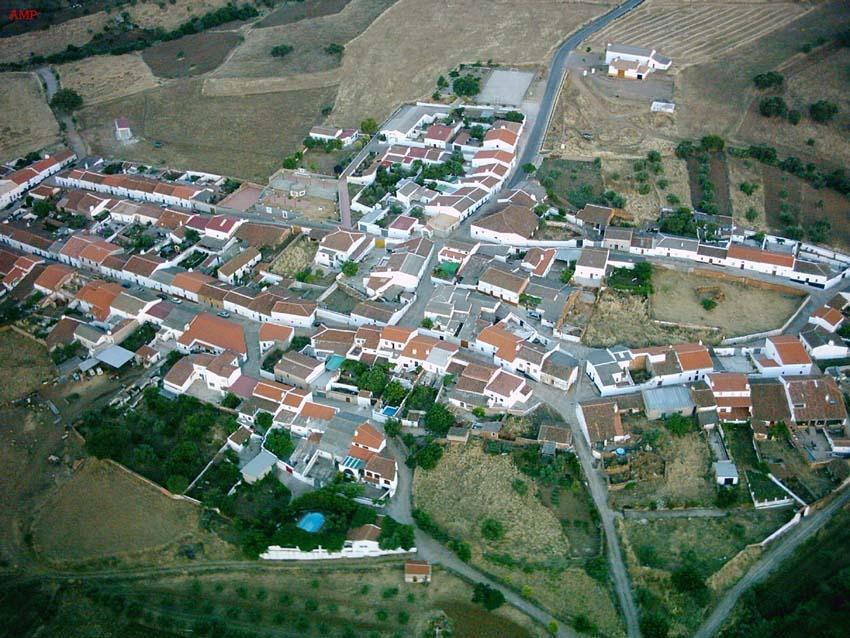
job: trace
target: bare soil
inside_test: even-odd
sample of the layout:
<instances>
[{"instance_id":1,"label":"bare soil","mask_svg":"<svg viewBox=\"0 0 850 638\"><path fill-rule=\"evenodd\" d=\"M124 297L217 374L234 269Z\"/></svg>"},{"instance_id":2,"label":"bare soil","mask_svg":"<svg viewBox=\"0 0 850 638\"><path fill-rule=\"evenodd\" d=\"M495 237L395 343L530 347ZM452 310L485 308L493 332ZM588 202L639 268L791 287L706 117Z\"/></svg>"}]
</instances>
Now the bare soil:
<instances>
[{"instance_id":1,"label":"bare soil","mask_svg":"<svg viewBox=\"0 0 850 638\"><path fill-rule=\"evenodd\" d=\"M0 92L0 156L5 161L45 147L53 144L58 140L59 126L47 102L39 80L33 73L1 73L0 84L4 89ZM0 47L4 40L0 39Z\"/></svg>"},{"instance_id":2,"label":"bare soil","mask_svg":"<svg viewBox=\"0 0 850 638\"><path fill-rule=\"evenodd\" d=\"M312 266L314 257L318 249L318 245L310 241L304 236L298 236L291 242L286 247L278 256L276 256L270 267L271 272L287 277L294 277L298 272L303 270L307 267Z\"/></svg>"},{"instance_id":3,"label":"bare soil","mask_svg":"<svg viewBox=\"0 0 850 638\"><path fill-rule=\"evenodd\" d=\"M737 336L761 332L779 327L796 311L803 299L802 294L791 289L787 292L776 291L741 282L732 282L671 269L655 268L653 275L654 292L651 296L652 317L660 320L695 325L718 327L724 337ZM718 304L711 311L705 310L701 303L708 295Z\"/></svg>"},{"instance_id":4,"label":"bare soil","mask_svg":"<svg viewBox=\"0 0 850 638\"><path fill-rule=\"evenodd\" d=\"M25 337L10 329L0 330L0 359L3 382L0 388L0 405L25 396L41 388L43 382L50 380L56 375L55 367L49 357L46 348L32 339Z\"/></svg>"},{"instance_id":5,"label":"bare soil","mask_svg":"<svg viewBox=\"0 0 850 638\"><path fill-rule=\"evenodd\" d=\"M240 36L234 32L210 31L160 43L144 51L141 56L155 75L164 78L172 78L189 77L204 74L217 68L226 58L230 51L240 43Z\"/></svg>"}]
</instances>

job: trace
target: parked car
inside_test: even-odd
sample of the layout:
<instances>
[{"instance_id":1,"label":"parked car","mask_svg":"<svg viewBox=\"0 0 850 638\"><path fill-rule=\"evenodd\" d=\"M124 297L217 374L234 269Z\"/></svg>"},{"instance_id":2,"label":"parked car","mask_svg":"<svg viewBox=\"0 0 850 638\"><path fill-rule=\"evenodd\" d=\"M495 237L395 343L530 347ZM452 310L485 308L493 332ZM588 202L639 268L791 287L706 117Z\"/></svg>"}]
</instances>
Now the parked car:
<instances>
[{"instance_id":1,"label":"parked car","mask_svg":"<svg viewBox=\"0 0 850 638\"><path fill-rule=\"evenodd\" d=\"M230 317L230 313L226 311L220 311L216 314L220 317L224 318L228 318Z\"/></svg>"},{"instance_id":2,"label":"parked car","mask_svg":"<svg viewBox=\"0 0 850 638\"><path fill-rule=\"evenodd\" d=\"M177 297L171 297L171 299L172 303L177 304L182 304L182 299L181 299Z\"/></svg>"}]
</instances>

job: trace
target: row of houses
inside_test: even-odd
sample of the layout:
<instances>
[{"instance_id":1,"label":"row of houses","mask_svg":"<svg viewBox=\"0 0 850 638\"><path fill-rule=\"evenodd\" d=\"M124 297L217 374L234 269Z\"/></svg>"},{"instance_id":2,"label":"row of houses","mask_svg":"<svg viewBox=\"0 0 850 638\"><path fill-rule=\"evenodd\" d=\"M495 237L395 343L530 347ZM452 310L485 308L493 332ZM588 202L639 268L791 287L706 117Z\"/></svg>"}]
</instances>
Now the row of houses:
<instances>
[{"instance_id":1,"label":"row of houses","mask_svg":"<svg viewBox=\"0 0 850 638\"><path fill-rule=\"evenodd\" d=\"M0 209L5 208L15 201L21 199L26 192L44 180L58 172L71 163L76 160L76 154L67 149L45 157L27 166L0 178Z\"/></svg>"}]
</instances>

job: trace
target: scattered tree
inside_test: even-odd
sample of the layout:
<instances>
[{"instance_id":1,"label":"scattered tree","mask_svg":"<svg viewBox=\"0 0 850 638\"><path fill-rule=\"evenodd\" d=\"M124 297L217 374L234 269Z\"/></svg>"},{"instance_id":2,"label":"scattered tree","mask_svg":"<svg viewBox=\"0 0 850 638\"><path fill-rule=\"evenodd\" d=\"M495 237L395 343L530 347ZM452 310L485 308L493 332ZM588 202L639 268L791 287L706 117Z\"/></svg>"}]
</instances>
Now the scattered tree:
<instances>
[{"instance_id":1,"label":"scattered tree","mask_svg":"<svg viewBox=\"0 0 850 638\"><path fill-rule=\"evenodd\" d=\"M762 98L759 103L759 112L766 117L785 117L788 110L787 104L783 98L779 96L773 96Z\"/></svg>"},{"instance_id":2,"label":"scattered tree","mask_svg":"<svg viewBox=\"0 0 850 638\"><path fill-rule=\"evenodd\" d=\"M283 58L295 49L290 45L285 44L281 44L276 46L271 49L271 55L275 57Z\"/></svg>"},{"instance_id":3,"label":"scattered tree","mask_svg":"<svg viewBox=\"0 0 850 638\"><path fill-rule=\"evenodd\" d=\"M241 402L240 398L231 392L228 392L222 400L221 405L226 408L235 409Z\"/></svg>"},{"instance_id":4,"label":"scattered tree","mask_svg":"<svg viewBox=\"0 0 850 638\"><path fill-rule=\"evenodd\" d=\"M75 90L67 88L57 90L50 102L50 106L56 110L65 113L70 113L82 107L83 103L83 99Z\"/></svg>"},{"instance_id":5,"label":"scattered tree","mask_svg":"<svg viewBox=\"0 0 850 638\"><path fill-rule=\"evenodd\" d=\"M772 71L759 74L754 77L753 81L756 87L763 90L770 88L782 88L784 81L784 76L778 72Z\"/></svg>"},{"instance_id":6,"label":"scattered tree","mask_svg":"<svg viewBox=\"0 0 850 638\"><path fill-rule=\"evenodd\" d=\"M339 58L341 58L344 52L344 46L337 43L331 43L325 47L324 51L329 55Z\"/></svg>"},{"instance_id":7,"label":"scattered tree","mask_svg":"<svg viewBox=\"0 0 850 638\"><path fill-rule=\"evenodd\" d=\"M378 124L374 118L367 118L362 120L360 124L360 130L364 133L371 136L377 133L378 129Z\"/></svg>"},{"instance_id":8,"label":"scattered tree","mask_svg":"<svg viewBox=\"0 0 850 638\"><path fill-rule=\"evenodd\" d=\"M347 277L352 277L356 276L359 270L359 266L356 262L348 260L343 264L341 269L343 274Z\"/></svg>"},{"instance_id":9,"label":"scattered tree","mask_svg":"<svg viewBox=\"0 0 850 638\"><path fill-rule=\"evenodd\" d=\"M477 583L474 587L472 602L480 604L486 609L490 611L497 609L504 604L505 598L501 591L492 587L485 583Z\"/></svg>"},{"instance_id":10,"label":"scattered tree","mask_svg":"<svg viewBox=\"0 0 850 638\"><path fill-rule=\"evenodd\" d=\"M492 518L487 518L482 522L481 529L481 533L484 538L491 541L496 541L501 540L504 536L504 525L499 521Z\"/></svg>"},{"instance_id":11,"label":"scattered tree","mask_svg":"<svg viewBox=\"0 0 850 638\"><path fill-rule=\"evenodd\" d=\"M809 110L810 115L813 120L820 123L825 123L833 119L839 110L839 106L826 100L820 100L810 105Z\"/></svg>"},{"instance_id":12,"label":"scattered tree","mask_svg":"<svg viewBox=\"0 0 850 638\"><path fill-rule=\"evenodd\" d=\"M481 89L479 78L469 74L464 76L455 78L452 83L452 89L455 94L462 97L471 97L479 94Z\"/></svg>"}]
</instances>

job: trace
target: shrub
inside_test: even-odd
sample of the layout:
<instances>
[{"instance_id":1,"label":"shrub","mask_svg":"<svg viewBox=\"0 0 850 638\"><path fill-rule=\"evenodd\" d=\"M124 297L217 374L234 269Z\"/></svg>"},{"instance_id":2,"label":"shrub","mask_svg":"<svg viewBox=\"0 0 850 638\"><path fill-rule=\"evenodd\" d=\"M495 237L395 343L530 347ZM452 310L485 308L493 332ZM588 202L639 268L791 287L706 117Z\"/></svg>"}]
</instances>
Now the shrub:
<instances>
[{"instance_id":1,"label":"shrub","mask_svg":"<svg viewBox=\"0 0 850 638\"><path fill-rule=\"evenodd\" d=\"M337 43L331 43L325 47L324 51L329 55L339 58L341 58L344 52L344 46Z\"/></svg>"},{"instance_id":2,"label":"shrub","mask_svg":"<svg viewBox=\"0 0 850 638\"><path fill-rule=\"evenodd\" d=\"M766 117L785 117L788 110L787 104L783 98L778 96L772 96L770 97L762 98L759 103L759 112Z\"/></svg>"},{"instance_id":3,"label":"shrub","mask_svg":"<svg viewBox=\"0 0 850 638\"><path fill-rule=\"evenodd\" d=\"M490 586L484 583L478 583L474 586L472 602L480 604L489 611L495 610L503 605L505 601L504 596L501 591Z\"/></svg>"},{"instance_id":4,"label":"shrub","mask_svg":"<svg viewBox=\"0 0 850 638\"><path fill-rule=\"evenodd\" d=\"M67 88L57 90L50 102L50 106L54 109L65 113L69 113L82 107L83 103L83 99L75 90Z\"/></svg>"},{"instance_id":5,"label":"shrub","mask_svg":"<svg viewBox=\"0 0 850 638\"><path fill-rule=\"evenodd\" d=\"M659 178L656 183L659 189L664 190L669 186L669 182L670 181L665 178Z\"/></svg>"},{"instance_id":6,"label":"shrub","mask_svg":"<svg viewBox=\"0 0 850 638\"><path fill-rule=\"evenodd\" d=\"M677 205L681 203L680 197L672 193L668 193L666 196L666 200L668 204L673 205Z\"/></svg>"},{"instance_id":7,"label":"shrub","mask_svg":"<svg viewBox=\"0 0 850 638\"><path fill-rule=\"evenodd\" d=\"M499 521L492 518L487 518L482 522L481 529L481 533L484 538L491 541L498 541L504 537L504 525Z\"/></svg>"},{"instance_id":8,"label":"shrub","mask_svg":"<svg viewBox=\"0 0 850 638\"><path fill-rule=\"evenodd\" d=\"M753 79L755 86L760 89L777 88L782 88L784 81L784 76L778 72L772 71L756 75Z\"/></svg>"},{"instance_id":9,"label":"shrub","mask_svg":"<svg viewBox=\"0 0 850 638\"><path fill-rule=\"evenodd\" d=\"M282 44L276 46L271 49L271 54L272 56L281 58L286 56L294 50L292 46L286 44Z\"/></svg>"},{"instance_id":10,"label":"shrub","mask_svg":"<svg viewBox=\"0 0 850 638\"><path fill-rule=\"evenodd\" d=\"M834 103L824 100L820 100L810 105L809 110L810 116L815 122L824 123L832 120L839 110L839 107Z\"/></svg>"},{"instance_id":11,"label":"shrub","mask_svg":"<svg viewBox=\"0 0 850 638\"><path fill-rule=\"evenodd\" d=\"M717 302L713 299L709 298L704 298L701 302L702 307L707 311L711 311L717 306Z\"/></svg>"},{"instance_id":12,"label":"shrub","mask_svg":"<svg viewBox=\"0 0 850 638\"><path fill-rule=\"evenodd\" d=\"M642 183L638 188L638 193L641 195L646 195L650 193L651 188L649 184L645 183Z\"/></svg>"},{"instance_id":13,"label":"shrub","mask_svg":"<svg viewBox=\"0 0 850 638\"><path fill-rule=\"evenodd\" d=\"M758 188L759 185L747 182L742 182L739 187L742 192L749 196L751 196Z\"/></svg>"}]
</instances>

